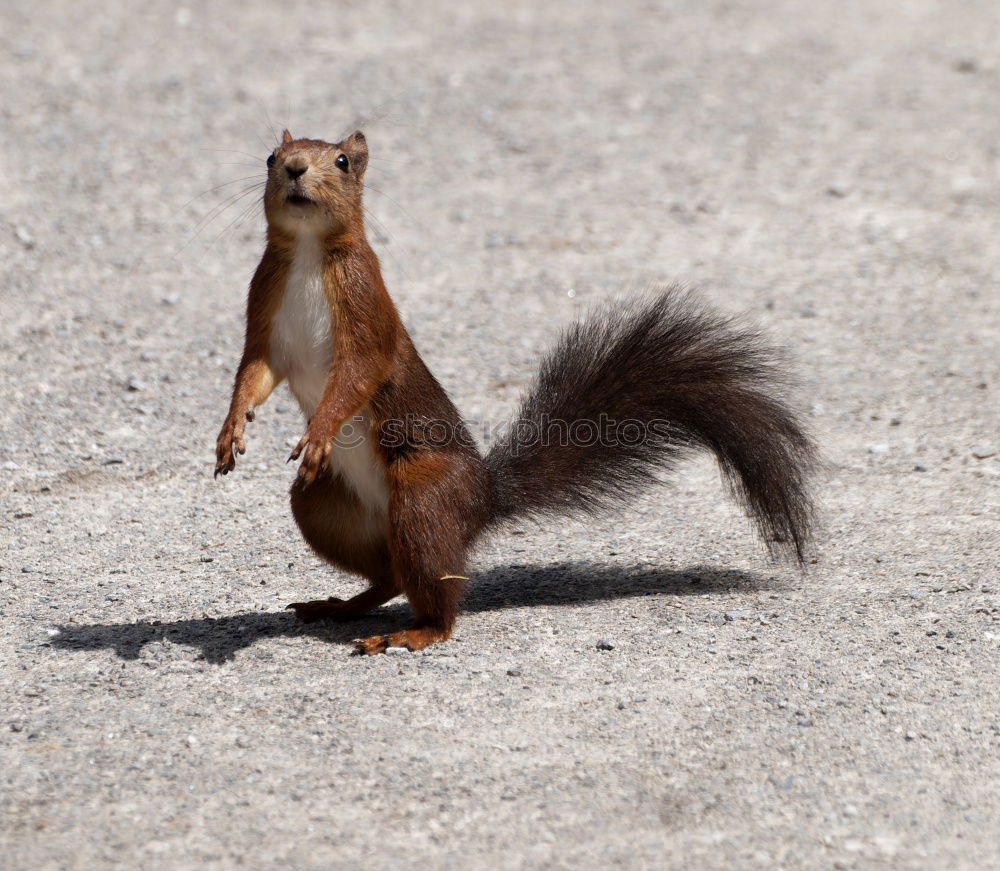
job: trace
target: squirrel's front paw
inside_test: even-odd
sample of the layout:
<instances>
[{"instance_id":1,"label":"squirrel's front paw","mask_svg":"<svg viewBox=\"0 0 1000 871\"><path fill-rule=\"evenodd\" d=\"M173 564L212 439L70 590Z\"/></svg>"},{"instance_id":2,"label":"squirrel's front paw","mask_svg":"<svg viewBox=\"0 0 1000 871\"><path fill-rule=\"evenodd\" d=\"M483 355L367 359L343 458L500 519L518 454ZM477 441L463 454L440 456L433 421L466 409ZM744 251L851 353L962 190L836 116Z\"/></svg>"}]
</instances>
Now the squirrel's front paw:
<instances>
[{"instance_id":1,"label":"squirrel's front paw","mask_svg":"<svg viewBox=\"0 0 1000 871\"><path fill-rule=\"evenodd\" d=\"M333 446L333 438L317 433L310 427L300 440L288 458L288 462L302 458L298 471L298 476L304 485L309 485L314 481L321 471L328 468Z\"/></svg>"},{"instance_id":2,"label":"squirrel's front paw","mask_svg":"<svg viewBox=\"0 0 1000 871\"><path fill-rule=\"evenodd\" d=\"M244 417L241 415L228 418L218 437L216 451L217 460L214 474L216 478L220 473L224 475L235 469L237 455L245 454L246 449L243 437L244 429ZM252 419L251 412L247 412L246 419Z\"/></svg>"}]
</instances>

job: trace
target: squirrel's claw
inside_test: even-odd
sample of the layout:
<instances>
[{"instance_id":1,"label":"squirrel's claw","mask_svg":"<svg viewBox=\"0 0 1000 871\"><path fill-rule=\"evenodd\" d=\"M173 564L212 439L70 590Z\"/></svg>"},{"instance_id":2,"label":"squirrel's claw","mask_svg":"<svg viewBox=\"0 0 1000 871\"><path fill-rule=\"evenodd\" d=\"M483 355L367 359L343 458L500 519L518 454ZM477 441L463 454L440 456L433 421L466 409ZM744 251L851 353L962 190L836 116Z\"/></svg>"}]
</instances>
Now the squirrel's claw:
<instances>
[{"instance_id":1,"label":"squirrel's claw","mask_svg":"<svg viewBox=\"0 0 1000 871\"><path fill-rule=\"evenodd\" d=\"M297 473L298 477L302 482L303 486L309 486L329 465L329 460L332 453L332 441L328 440L324 442L312 439L307 431L300 440L289 456L288 462L302 458L302 462Z\"/></svg>"},{"instance_id":2,"label":"squirrel's claw","mask_svg":"<svg viewBox=\"0 0 1000 871\"><path fill-rule=\"evenodd\" d=\"M241 414L228 417L218 438L216 451L217 461L214 473L216 479L219 474L226 475L236 467L236 456L246 454L246 445L243 437L244 425Z\"/></svg>"},{"instance_id":3,"label":"squirrel's claw","mask_svg":"<svg viewBox=\"0 0 1000 871\"><path fill-rule=\"evenodd\" d=\"M299 458L303 450L305 449L309 442L308 434L305 434L299 441L290 454L287 462L290 462Z\"/></svg>"}]
</instances>

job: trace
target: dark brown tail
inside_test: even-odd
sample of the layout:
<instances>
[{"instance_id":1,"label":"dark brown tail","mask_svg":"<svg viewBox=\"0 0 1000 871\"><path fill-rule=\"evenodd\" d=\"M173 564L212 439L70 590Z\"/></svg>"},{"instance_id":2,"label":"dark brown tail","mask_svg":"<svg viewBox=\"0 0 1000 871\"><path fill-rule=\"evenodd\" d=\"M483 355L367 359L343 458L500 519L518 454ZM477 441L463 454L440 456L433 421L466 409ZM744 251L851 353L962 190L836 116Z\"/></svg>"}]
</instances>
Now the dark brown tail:
<instances>
[{"instance_id":1,"label":"dark brown tail","mask_svg":"<svg viewBox=\"0 0 1000 871\"><path fill-rule=\"evenodd\" d=\"M655 482L657 470L669 469L695 449L709 449L715 454L733 495L753 519L772 554L788 553L802 563L812 524L813 508L807 484L816 463L816 448L795 412L781 399L785 380L775 354L754 330L707 310L687 293L671 287L645 300L597 313L567 330L545 362L509 431L491 448L486 459L493 486L492 526L523 516L568 512L593 512L632 500L637 491Z\"/></svg>"}]
</instances>

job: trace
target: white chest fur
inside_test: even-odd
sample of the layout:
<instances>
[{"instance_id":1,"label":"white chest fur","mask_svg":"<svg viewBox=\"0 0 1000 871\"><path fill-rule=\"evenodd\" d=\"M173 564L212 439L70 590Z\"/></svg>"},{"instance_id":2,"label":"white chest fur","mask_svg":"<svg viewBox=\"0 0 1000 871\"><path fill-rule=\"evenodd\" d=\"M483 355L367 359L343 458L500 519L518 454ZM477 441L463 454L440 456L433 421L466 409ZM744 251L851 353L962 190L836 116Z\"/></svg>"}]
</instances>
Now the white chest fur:
<instances>
[{"instance_id":1,"label":"white chest fur","mask_svg":"<svg viewBox=\"0 0 1000 871\"><path fill-rule=\"evenodd\" d=\"M286 376L291 390L307 419L312 417L322 396L333 355L329 305L323 288L323 252L319 241L309 234L303 234L299 239L292 265L288 273L281 304L272 325L271 344L272 361L276 369Z\"/></svg>"},{"instance_id":2,"label":"white chest fur","mask_svg":"<svg viewBox=\"0 0 1000 871\"><path fill-rule=\"evenodd\" d=\"M318 240L309 234L302 234L299 239L292 264L287 276L281 304L272 325L271 338L272 366L287 379L291 390L308 420L314 415L324 392L334 354L329 303L323 286L323 250ZM335 444L331 461L331 471L340 474L372 514L384 516L388 507L388 496L383 467L372 452L369 418L363 410L360 418L347 422Z\"/></svg>"}]
</instances>

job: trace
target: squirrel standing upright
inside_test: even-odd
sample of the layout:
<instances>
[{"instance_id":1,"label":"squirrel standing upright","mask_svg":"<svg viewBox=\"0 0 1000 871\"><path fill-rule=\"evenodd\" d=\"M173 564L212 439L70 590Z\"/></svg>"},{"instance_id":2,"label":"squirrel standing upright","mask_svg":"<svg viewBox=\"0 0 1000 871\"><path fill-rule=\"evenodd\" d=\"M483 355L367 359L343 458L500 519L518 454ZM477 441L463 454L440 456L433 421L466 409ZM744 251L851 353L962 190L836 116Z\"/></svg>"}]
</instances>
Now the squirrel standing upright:
<instances>
[{"instance_id":1,"label":"squirrel standing upright","mask_svg":"<svg viewBox=\"0 0 1000 871\"><path fill-rule=\"evenodd\" d=\"M482 458L449 397L420 358L383 283L377 258L365 238L361 187L369 155L361 131L338 143L293 138L287 130L268 160L264 203L268 243L249 288L245 345L228 414L218 437L216 475L230 473L245 450L244 427L275 387L286 379L309 424L289 459L302 459L291 492L291 509L307 543L331 564L366 578L370 588L347 601L334 598L289 605L303 621L351 619L404 593L413 608L413 625L404 631L357 640L357 651L374 655L394 645L417 650L450 637L464 588L469 551L484 532L525 516L598 509L625 502L692 449L713 451L736 498L746 507L773 552L785 550L802 563L813 517L808 482L815 460L814 445L795 414L780 398L781 372L760 336L698 306L688 295L669 289L639 302L598 313L567 331L544 363L510 430Z\"/></svg>"}]
</instances>

